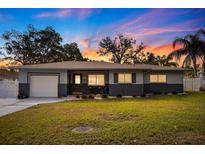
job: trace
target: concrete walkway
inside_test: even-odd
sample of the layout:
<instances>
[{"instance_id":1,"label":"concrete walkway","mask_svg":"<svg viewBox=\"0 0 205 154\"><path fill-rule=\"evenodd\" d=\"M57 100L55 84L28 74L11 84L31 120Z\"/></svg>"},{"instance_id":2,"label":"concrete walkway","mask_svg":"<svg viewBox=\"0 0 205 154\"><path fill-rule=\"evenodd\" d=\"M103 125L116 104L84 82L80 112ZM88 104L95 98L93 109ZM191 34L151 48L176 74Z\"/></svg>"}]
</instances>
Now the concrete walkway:
<instances>
[{"instance_id":1,"label":"concrete walkway","mask_svg":"<svg viewBox=\"0 0 205 154\"><path fill-rule=\"evenodd\" d=\"M66 100L66 98L36 98L20 99L22 100L17 99L13 99L9 98L10 99L5 98L1 98L0 101L0 117L11 113L25 109L35 105L40 104L51 103L58 102Z\"/></svg>"}]
</instances>

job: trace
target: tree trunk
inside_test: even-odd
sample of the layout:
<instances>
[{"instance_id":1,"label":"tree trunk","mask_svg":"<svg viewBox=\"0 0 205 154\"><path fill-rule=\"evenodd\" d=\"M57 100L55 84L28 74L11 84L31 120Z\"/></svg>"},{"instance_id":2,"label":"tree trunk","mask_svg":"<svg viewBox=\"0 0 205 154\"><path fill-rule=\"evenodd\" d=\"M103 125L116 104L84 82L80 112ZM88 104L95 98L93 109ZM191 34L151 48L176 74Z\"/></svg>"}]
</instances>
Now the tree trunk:
<instances>
[{"instance_id":1,"label":"tree trunk","mask_svg":"<svg viewBox=\"0 0 205 154\"><path fill-rule=\"evenodd\" d=\"M205 76L205 61L203 61L202 66L202 76Z\"/></svg>"},{"instance_id":2,"label":"tree trunk","mask_svg":"<svg viewBox=\"0 0 205 154\"><path fill-rule=\"evenodd\" d=\"M193 62L194 75L194 77L197 77L197 69L196 71L197 68L196 63L196 59L194 59Z\"/></svg>"}]
</instances>

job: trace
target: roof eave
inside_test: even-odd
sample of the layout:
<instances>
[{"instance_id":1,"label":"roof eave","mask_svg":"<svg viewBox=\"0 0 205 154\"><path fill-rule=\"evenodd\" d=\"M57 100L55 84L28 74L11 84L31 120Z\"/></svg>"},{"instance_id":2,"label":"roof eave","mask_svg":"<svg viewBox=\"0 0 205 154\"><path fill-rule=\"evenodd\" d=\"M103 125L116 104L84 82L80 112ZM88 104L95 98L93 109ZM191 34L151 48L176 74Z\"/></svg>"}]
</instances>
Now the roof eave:
<instances>
[{"instance_id":1,"label":"roof eave","mask_svg":"<svg viewBox=\"0 0 205 154\"><path fill-rule=\"evenodd\" d=\"M30 68L26 67L28 68L22 67L9 67L12 69L16 69L25 70L32 69L47 70L144 70L159 71L193 71L190 69L179 68L177 69L160 69L144 68Z\"/></svg>"}]
</instances>

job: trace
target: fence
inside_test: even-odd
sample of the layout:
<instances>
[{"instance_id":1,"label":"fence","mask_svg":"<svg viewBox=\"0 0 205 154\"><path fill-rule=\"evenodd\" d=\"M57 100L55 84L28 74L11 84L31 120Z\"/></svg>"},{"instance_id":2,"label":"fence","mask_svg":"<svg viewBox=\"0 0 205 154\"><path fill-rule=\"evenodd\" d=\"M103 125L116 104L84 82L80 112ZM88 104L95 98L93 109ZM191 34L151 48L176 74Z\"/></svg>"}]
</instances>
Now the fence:
<instances>
[{"instance_id":1,"label":"fence","mask_svg":"<svg viewBox=\"0 0 205 154\"><path fill-rule=\"evenodd\" d=\"M18 79L18 72L13 71L9 71L5 69L0 69L0 80L6 80L6 79L10 80L14 80Z\"/></svg>"},{"instance_id":2,"label":"fence","mask_svg":"<svg viewBox=\"0 0 205 154\"><path fill-rule=\"evenodd\" d=\"M2 80L4 81L0 81L0 98L17 98L18 92L18 83L17 79L16 81Z\"/></svg>"},{"instance_id":3,"label":"fence","mask_svg":"<svg viewBox=\"0 0 205 154\"><path fill-rule=\"evenodd\" d=\"M184 91L199 91L201 89L205 89L205 77L201 77L197 78L192 78L184 79L183 82L184 87Z\"/></svg>"}]
</instances>

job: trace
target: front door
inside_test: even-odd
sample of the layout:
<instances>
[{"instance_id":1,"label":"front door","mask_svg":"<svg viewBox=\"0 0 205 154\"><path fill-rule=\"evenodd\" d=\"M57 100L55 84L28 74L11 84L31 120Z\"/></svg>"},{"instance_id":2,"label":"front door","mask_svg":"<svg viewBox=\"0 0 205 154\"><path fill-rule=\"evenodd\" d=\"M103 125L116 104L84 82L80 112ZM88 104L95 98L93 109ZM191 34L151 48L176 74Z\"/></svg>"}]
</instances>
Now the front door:
<instances>
[{"instance_id":1,"label":"front door","mask_svg":"<svg viewBox=\"0 0 205 154\"><path fill-rule=\"evenodd\" d=\"M72 94L82 94L82 74L73 74L72 79L73 79L72 90L71 88Z\"/></svg>"}]
</instances>

